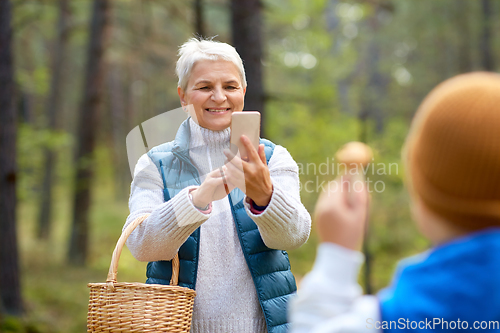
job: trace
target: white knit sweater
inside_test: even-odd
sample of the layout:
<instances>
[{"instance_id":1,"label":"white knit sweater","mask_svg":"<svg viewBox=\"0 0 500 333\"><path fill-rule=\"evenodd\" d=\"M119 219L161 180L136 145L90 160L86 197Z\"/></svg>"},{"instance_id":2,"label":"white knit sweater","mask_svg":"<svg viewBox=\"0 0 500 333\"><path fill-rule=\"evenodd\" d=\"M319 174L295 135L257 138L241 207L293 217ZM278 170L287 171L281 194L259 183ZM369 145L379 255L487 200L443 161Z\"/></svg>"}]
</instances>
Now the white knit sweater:
<instances>
[{"instance_id":1,"label":"white knit sweater","mask_svg":"<svg viewBox=\"0 0 500 333\"><path fill-rule=\"evenodd\" d=\"M127 245L136 259L143 261L171 260L192 232L201 226L200 251L192 327L191 332L224 333L230 332L247 333L255 333L266 332L266 325L249 269L244 258L227 197L212 203L212 211L208 215L195 208L188 196L189 187L184 189L167 202L163 200L163 185L160 173L149 157L145 153L136 164L129 202L130 213L124 228L131 222L146 214L151 214L129 237ZM310 215L300 201L298 167L286 149L277 145L269 162L269 168L274 190L269 205L260 215L254 215L245 199L245 210L257 225L264 242L270 248L286 250L299 247L308 239L311 225ZM190 120L191 137L189 154L203 181L207 173L224 164L225 159L222 150L229 147L230 128L220 131L212 131L201 127Z\"/></svg>"}]
</instances>

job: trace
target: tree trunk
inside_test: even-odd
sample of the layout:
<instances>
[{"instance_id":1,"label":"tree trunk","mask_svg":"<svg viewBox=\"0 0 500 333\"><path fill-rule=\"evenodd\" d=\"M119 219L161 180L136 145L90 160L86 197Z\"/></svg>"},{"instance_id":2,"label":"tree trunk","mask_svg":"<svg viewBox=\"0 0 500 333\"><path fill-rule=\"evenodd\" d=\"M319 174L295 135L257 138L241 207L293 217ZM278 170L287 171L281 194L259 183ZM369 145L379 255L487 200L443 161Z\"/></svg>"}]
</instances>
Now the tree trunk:
<instances>
[{"instance_id":1,"label":"tree trunk","mask_svg":"<svg viewBox=\"0 0 500 333\"><path fill-rule=\"evenodd\" d=\"M16 107L18 110L18 121L22 123L31 124L34 122L34 119L32 103L32 96L28 93L22 90L20 86L18 85L15 90L14 94L16 97Z\"/></svg>"},{"instance_id":2,"label":"tree trunk","mask_svg":"<svg viewBox=\"0 0 500 333\"><path fill-rule=\"evenodd\" d=\"M262 5L260 0L231 0L232 26L232 42L242 59L245 67L247 86L245 101L245 110L252 110L261 112L262 121L261 124L261 137L265 137L265 124L264 95L262 72L262 65L261 61L262 57L261 26L262 25L261 12Z\"/></svg>"},{"instance_id":3,"label":"tree trunk","mask_svg":"<svg viewBox=\"0 0 500 333\"><path fill-rule=\"evenodd\" d=\"M109 65L107 79L109 95L109 116L112 132L113 155L115 175L115 195L118 200L127 200L129 193L129 189L131 180L130 171L125 144L126 140L127 130L130 126L130 115L127 109L125 91L122 74L124 70L123 65L116 63Z\"/></svg>"},{"instance_id":4,"label":"tree trunk","mask_svg":"<svg viewBox=\"0 0 500 333\"><path fill-rule=\"evenodd\" d=\"M2 311L9 314L18 315L22 314L22 306L16 228L16 123L16 112L13 101L14 86L12 49L11 10L10 0L0 0L0 161L0 217L0 302Z\"/></svg>"},{"instance_id":5,"label":"tree trunk","mask_svg":"<svg viewBox=\"0 0 500 333\"><path fill-rule=\"evenodd\" d=\"M361 123L365 122L369 119L375 120L376 129L377 133L382 133L384 125L384 117L380 103L380 97L386 95L387 81L381 71L380 66L381 52L379 40L377 40L377 35L380 30L380 24L379 19L380 15L385 9L382 5L374 4L374 14L368 20L368 25L373 34L371 39L367 46L365 57L365 68L368 81L363 92L359 117ZM366 142L367 138L367 127L364 123L360 129L360 141Z\"/></svg>"},{"instance_id":6,"label":"tree trunk","mask_svg":"<svg viewBox=\"0 0 500 333\"><path fill-rule=\"evenodd\" d=\"M483 70L491 71L495 71L495 64L493 54L493 50L492 46L493 42L491 37L492 33L492 29L493 21L492 12L493 8L491 0L482 0L482 5L483 19L481 41L480 49L481 55L481 62Z\"/></svg>"},{"instance_id":7,"label":"tree trunk","mask_svg":"<svg viewBox=\"0 0 500 333\"><path fill-rule=\"evenodd\" d=\"M90 187L93 176L92 156L94 151L99 119L99 107L102 96L104 73L104 51L107 43L110 17L110 0L94 0L93 6L91 27L87 59L86 76L84 87L83 99L80 110L78 140L75 161L76 172L73 197L74 202L72 227L70 239L68 258L69 263L81 266L85 265L88 253L89 210L91 199Z\"/></svg>"},{"instance_id":8,"label":"tree trunk","mask_svg":"<svg viewBox=\"0 0 500 333\"><path fill-rule=\"evenodd\" d=\"M66 61L65 52L67 45L69 34L69 30L68 26L70 15L68 0L60 0L59 5L58 38L55 45L53 53L53 63L52 78L50 96L48 101L46 114L48 118L48 127L52 130L59 130L61 126L59 119L61 118L63 89L63 76ZM45 159L44 174L42 186L42 194L40 200L38 235L39 239L48 239L51 229L52 207L53 172L56 162L56 154L53 150L45 149Z\"/></svg>"},{"instance_id":9,"label":"tree trunk","mask_svg":"<svg viewBox=\"0 0 500 333\"><path fill-rule=\"evenodd\" d=\"M458 69L459 73L465 73L469 72L473 70L472 57L471 50L472 46L470 42L471 38L471 29L469 20L470 12L470 2L465 0L458 0L456 3L455 13L456 17L455 24L459 33L458 58Z\"/></svg>"},{"instance_id":10,"label":"tree trunk","mask_svg":"<svg viewBox=\"0 0 500 333\"><path fill-rule=\"evenodd\" d=\"M194 2L195 22L195 33L196 35L201 37L205 37L206 33L205 31L205 27L203 15L203 5L202 0L195 0Z\"/></svg>"},{"instance_id":11,"label":"tree trunk","mask_svg":"<svg viewBox=\"0 0 500 333\"><path fill-rule=\"evenodd\" d=\"M386 84L383 75L380 70L380 64L381 52L377 41L373 37L368 46L367 61L368 81L364 91L361 114L367 113L366 114L365 120L369 118L374 119L377 133L382 133L384 128L384 119L380 104L380 97L386 95ZM364 140L366 140L366 133L360 135L364 136Z\"/></svg>"},{"instance_id":12,"label":"tree trunk","mask_svg":"<svg viewBox=\"0 0 500 333\"><path fill-rule=\"evenodd\" d=\"M360 111L358 115L359 125L359 133L358 140L365 143L368 142L368 121L370 118L374 120L376 125L376 130L379 134L383 131L384 121L380 103L380 97L386 95L386 88L387 84L380 69L381 49L380 51L379 40L376 39L377 35L380 30L380 18L382 13L387 10L391 11L393 7L387 7L382 3L373 3L373 14L368 19L367 24L372 34L371 39L366 49L364 69L365 68L368 81L363 91ZM367 294L372 294L373 290L372 283L372 267L373 255L370 249L370 238L369 228L365 232L365 238L363 244L362 250L365 257L365 262L363 271L365 292Z\"/></svg>"}]
</instances>

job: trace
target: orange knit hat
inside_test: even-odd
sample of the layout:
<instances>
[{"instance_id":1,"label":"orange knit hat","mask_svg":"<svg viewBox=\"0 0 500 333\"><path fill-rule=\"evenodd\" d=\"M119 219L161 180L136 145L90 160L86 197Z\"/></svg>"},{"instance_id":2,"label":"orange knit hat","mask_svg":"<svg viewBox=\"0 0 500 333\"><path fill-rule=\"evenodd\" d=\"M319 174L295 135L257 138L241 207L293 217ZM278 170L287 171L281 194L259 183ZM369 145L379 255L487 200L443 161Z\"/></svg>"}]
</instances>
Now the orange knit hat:
<instances>
[{"instance_id":1,"label":"orange knit hat","mask_svg":"<svg viewBox=\"0 0 500 333\"><path fill-rule=\"evenodd\" d=\"M406 161L409 172L411 190L433 211L447 220L470 230L480 229L492 226L500 226L500 75L486 72L477 72L457 76L442 83L432 90L423 102L417 112L406 145Z\"/></svg>"}]
</instances>

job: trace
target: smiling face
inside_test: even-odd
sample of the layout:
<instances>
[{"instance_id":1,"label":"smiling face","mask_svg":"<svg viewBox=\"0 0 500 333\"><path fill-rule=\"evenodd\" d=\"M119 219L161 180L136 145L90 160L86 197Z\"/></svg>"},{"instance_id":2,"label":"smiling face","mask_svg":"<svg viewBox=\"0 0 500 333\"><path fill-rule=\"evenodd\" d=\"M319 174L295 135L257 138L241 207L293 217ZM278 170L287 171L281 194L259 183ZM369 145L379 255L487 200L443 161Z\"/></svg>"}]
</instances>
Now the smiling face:
<instances>
[{"instance_id":1,"label":"smiling face","mask_svg":"<svg viewBox=\"0 0 500 333\"><path fill-rule=\"evenodd\" d=\"M232 113L242 111L244 106L244 98L246 89L243 88L237 67L232 62L221 60L212 61L210 60L200 60L195 63L192 69L185 91L178 86L178 92L182 107L192 104L194 108L190 109L190 114L195 121L202 127L216 131L222 130L230 126Z\"/></svg>"}]
</instances>

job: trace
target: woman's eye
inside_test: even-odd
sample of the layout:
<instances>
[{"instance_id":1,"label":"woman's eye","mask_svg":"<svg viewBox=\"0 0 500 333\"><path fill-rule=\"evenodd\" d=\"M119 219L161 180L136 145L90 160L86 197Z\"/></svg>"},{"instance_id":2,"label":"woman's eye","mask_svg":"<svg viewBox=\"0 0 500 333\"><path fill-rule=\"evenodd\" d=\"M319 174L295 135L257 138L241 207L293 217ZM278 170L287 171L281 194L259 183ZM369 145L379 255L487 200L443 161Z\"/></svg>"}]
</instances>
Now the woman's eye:
<instances>
[{"instance_id":1,"label":"woman's eye","mask_svg":"<svg viewBox=\"0 0 500 333\"><path fill-rule=\"evenodd\" d=\"M198 89L203 90L207 90L210 88L206 86L205 87L201 87Z\"/></svg>"},{"instance_id":2,"label":"woman's eye","mask_svg":"<svg viewBox=\"0 0 500 333\"><path fill-rule=\"evenodd\" d=\"M229 86L225 88L229 90L234 90L238 88L234 86Z\"/></svg>"}]
</instances>

